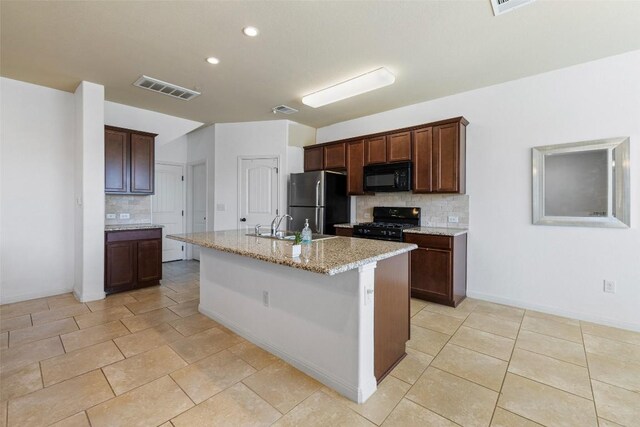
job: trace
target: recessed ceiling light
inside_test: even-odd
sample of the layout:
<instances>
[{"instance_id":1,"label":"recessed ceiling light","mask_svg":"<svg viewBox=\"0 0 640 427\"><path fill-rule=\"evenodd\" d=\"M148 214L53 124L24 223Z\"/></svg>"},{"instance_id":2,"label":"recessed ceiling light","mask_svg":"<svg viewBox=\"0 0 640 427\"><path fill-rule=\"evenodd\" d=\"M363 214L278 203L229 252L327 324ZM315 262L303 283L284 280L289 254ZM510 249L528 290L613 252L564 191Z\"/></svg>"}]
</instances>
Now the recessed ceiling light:
<instances>
[{"instance_id":1,"label":"recessed ceiling light","mask_svg":"<svg viewBox=\"0 0 640 427\"><path fill-rule=\"evenodd\" d=\"M252 26L248 26L242 29L243 32L246 36L253 37L257 36L259 32L257 28Z\"/></svg>"},{"instance_id":2,"label":"recessed ceiling light","mask_svg":"<svg viewBox=\"0 0 640 427\"><path fill-rule=\"evenodd\" d=\"M209 57L205 60L210 64L214 64L213 65L219 64L220 60L218 58L214 57Z\"/></svg>"},{"instance_id":3,"label":"recessed ceiling light","mask_svg":"<svg viewBox=\"0 0 640 427\"><path fill-rule=\"evenodd\" d=\"M395 76L385 68L383 67L367 73L303 97L301 102L307 105L316 108L351 97L393 84L395 81Z\"/></svg>"}]
</instances>

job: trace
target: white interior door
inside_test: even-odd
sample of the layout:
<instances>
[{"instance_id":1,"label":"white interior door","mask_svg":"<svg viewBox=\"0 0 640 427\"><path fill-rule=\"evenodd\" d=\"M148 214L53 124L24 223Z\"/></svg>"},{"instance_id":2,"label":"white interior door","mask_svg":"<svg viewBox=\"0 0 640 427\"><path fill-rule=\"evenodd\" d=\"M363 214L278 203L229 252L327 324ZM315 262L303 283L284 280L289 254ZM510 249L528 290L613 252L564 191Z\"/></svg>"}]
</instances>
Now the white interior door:
<instances>
[{"instance_id":1,"label":"white interior door","mask_svg":"<svg viewBox=\"0 0 640 427\"><path fill-rule=\"evenodd\" d=\"M204 163L194 164L192 168L192 177L193 183L192 187L193 191L192 204L192 228L194 233L206 231L206 176L206 164ZM200 260L199 251L200 253L199 246L192 245L191 254L192 252L192 259Z\"/></svg>"},{"instance_id":2,"label":"white interior door","mask_svg":"<svg viewBox=\"0 0 640 427\"><path fill-rule=\"evenodd\" d=\"M184 243L177 241L165 238L167 234L179 234L184 232L183 218L184 208L184 197L183 166L177 165L157 164L155 170L155 193L152 197L152 210L154 223L164 225L163 231L162 252L162 261L164 262L183 259Z\"/></svg>"},{"instance_id":3,"label":"white interior door","mask_svg":"<svg viewBox=\"0 0 640 427\"><path fill-rule=\"evenodd\" d=\"M278 214L279 189L278 180L278 157L272 158L241 158L239 163L239 193L238 197L239 203L239 228L247 227L252 228L258 224L269 226L274 217Z\"/></svg>"}]
</instances>

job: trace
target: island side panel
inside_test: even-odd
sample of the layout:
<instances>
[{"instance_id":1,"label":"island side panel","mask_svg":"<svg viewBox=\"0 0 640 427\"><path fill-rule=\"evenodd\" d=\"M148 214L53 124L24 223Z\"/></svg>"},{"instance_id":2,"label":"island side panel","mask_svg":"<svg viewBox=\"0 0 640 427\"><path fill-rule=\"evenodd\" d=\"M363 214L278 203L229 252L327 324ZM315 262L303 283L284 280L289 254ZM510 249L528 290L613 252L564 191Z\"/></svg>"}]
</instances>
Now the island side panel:
<instances>
[{"instance_id":1,"label":"island side panel","mask_svg":"<svg viewBox=\"0 0 640 427\"><path fill-rule=\"evenodd\" d=\"M376 382L373 371L373 303L366 303L367 289L373 289L375 262L370 266L331 276L314 273L224 252L203 248L201 252L200 275L200 312L216 320L250 341L262 347L354 401L364 401L376 390ZM268 292L269 306L264 305L264 292Z\"/></svg>"},{"instance_id":2,"label":"island side panel","mask_svg":"<svg viewBox=\"0 0 640 427\"><path fill-rule=\"evenodd\" d=\"M406 356L406 343L409 339L410 303L410 253L404 253L378 262L375 272L375 321L374 344L375 352L374 373L378 383Z\"/></svg>"}]
</instances>

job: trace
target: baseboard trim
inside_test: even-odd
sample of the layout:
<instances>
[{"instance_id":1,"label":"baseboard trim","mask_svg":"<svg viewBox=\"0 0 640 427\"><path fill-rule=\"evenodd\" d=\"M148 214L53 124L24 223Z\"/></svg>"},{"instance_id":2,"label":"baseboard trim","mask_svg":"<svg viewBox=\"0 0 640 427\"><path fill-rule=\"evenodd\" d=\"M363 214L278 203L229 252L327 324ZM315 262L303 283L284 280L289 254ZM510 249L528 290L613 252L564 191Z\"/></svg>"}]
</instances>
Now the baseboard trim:
<instances>
[{"instance_id":1,"label":"baseboard trim","mask_svg":"<svg viewBox=\"0 0 640 427\"><path fill-rule=\"evenodd\" d=\"M75 288L73 291L74 296L81 302L84 303L92 301L101 300L106 298L106 294L104 291L100 291L91 293L79 293Z\"/></svg>"},{"instance_id":2,"label":"baseboard trim","mask_svg":"<svg viewBox=\"0 0 640 427\"><path fill-rule=\"evenodd\" d=\"M73 288L65 287L61 288L51 289L44 291L31 292L22 294L12 295L7 296L3 294L0 298L0 304L7 304L35 299L40 298L49 297L72 292L74 291Z\"/></svg>"},{"instance_id":3,"label":"baseboard trim","mask_svg":"<svg viewBox=\"0 0 640 427\"><path fill-rule=\"evenodd\" d=\"M467 296L473 298L490 302L514 306L520 308L534 310L546 313L600 324L633 331L640 332L640 324L620 321L600 316L596 316L586 313L575 311L562 309L555 307L537 304L533 304L525 301L509 298L502 297L490 294L474 291L467 290Z\"/></svg>"},{"instance_id":4,"label":"baseboard trim","mask_svg":"<svg viewBox=\"0 0 640 427\"><path fill-rule=\"evenodd\" d=\"M248 331L239 327L233 322L224 317L204 308L200 304L199 311L219 323L263 349L277 356L291 365L348 398L356 402L362 402L372 394L376 391L366 390L361 388L357 388L345 383L341 380L311 364L308 362L296 358L283 349L274 346L256 337Z\"/></svg>"}]
</instances>

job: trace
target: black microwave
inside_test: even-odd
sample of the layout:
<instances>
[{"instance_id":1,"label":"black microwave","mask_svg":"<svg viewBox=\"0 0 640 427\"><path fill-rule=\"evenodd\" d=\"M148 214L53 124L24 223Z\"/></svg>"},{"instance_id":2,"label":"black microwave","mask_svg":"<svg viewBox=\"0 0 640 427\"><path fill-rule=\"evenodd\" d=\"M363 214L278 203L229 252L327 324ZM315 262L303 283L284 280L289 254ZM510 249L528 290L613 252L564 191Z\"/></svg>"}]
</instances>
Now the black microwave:
<instances>
[{"instance_id":1,"label":"black microwave","mask_svg":"<svg viewBox=\"0 0 640 427\"><path fill-rule=\"evenodd\" d=\"M412 189L411 184L412 180L411 178L412 164L409 162L398 163L379 165L370 165L364 167L364 192L390 192L409 191Z\"/></svg>"}]
</instances>

